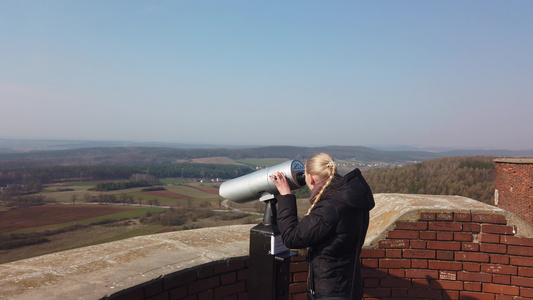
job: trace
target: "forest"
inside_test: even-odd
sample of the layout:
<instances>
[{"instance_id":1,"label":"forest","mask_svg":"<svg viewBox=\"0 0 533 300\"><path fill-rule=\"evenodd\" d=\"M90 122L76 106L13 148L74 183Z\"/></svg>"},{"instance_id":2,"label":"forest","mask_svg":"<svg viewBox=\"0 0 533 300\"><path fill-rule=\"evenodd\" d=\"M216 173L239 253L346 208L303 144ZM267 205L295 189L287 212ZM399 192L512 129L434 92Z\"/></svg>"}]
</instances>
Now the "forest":
<instances>
[{"instance_id":1,"label":"forest","mask_svg":"<svg viewBox=\"0 0 533 300\"><path fill-rule=\"evenodd\" d=\"M159 164L127 166L59 166L28 168L22 168L4 171L0 171L0 187L15 184L22 184L29 187L33 186L37 183L44 184L62 181L84 181L107 180L126 179L135 174L147 174L157 178L170 178L174 177L219 179L229 179L241 176L251 172L252 168L248 166L238 165L205 164L189 163L176 163L174 164Z\"/></svg>"},{"instance_id":2,"label":"forest","mask_svg":"<svg viewBox=\"0 0 533 300\"><path fill-rule=\"evenodd\" d=\"M384 169L376 169L368 170L363 172L364 176L371 187L374 193L397 193L420 194L443 195L459 195L474 199L492 205L494 204L494 179L495 169L493 161L496 157L486 156L475 156L473 157L454 157L440 158L398 168Z\"/></svg>"}]
</instances>

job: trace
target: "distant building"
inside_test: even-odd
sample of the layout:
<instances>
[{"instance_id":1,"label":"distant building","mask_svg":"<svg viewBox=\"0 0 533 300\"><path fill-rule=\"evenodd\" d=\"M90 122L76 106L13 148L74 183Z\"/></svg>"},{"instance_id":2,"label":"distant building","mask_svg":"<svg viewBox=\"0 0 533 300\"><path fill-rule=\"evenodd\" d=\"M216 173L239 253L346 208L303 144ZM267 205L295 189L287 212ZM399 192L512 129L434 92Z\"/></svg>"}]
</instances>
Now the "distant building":
<instances>
[{"instance_id":1,"label":"distant building","mask_svg":"<svg viewBox=\"0 0 533 300\"><path fill-rule=\"evenodd\" d=\"M503 209L513 213L521 218L533 226L533 158L499 158L494 160L495 164L495 205Z\"/></svg>"}]
</instances>

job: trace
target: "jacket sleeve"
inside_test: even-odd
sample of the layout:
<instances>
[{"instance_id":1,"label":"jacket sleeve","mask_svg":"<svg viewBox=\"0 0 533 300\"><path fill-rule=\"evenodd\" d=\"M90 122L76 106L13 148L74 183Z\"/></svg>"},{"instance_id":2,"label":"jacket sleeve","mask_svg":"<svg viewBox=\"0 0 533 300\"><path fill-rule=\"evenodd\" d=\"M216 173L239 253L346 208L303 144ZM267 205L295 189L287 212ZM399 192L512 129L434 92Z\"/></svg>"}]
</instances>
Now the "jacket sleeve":
<instances>
[{"instance_id":1,"label":"jacket sleeve","mask_svg":"<svg viewBox=\"0 0 533 300\"><path fill-rule=\"evenodd\" d=\"M277 222L280 229L283 242L286 247L294 249L309 247L317 244L332 234L334 230L334 212L325 205L319 202L312 211L310 215L304 217L298 222L297 212L296 197L292 195L276 196L278 203L278 211Z\"/></svg>"}]
</instances>

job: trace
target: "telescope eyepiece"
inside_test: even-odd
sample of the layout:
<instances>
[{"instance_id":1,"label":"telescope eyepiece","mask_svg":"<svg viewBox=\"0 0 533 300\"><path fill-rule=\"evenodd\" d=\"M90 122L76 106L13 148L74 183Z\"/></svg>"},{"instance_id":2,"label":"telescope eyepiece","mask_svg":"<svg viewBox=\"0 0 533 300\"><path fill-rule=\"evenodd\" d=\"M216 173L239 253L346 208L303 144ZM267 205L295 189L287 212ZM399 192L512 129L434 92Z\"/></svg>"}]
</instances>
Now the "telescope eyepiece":
<instances>
[{"instance_id":1,"label":"telescope eyepiece","mask_svg":"<svg viewBox=\"0 0 533 300\"><path fill-rule=\"evenodd\" d=\"M302 186L306 185L305 176L306 175L302 172L298 172L296 175L296 180L299 185Z\"/></svg>"}]
</instances>

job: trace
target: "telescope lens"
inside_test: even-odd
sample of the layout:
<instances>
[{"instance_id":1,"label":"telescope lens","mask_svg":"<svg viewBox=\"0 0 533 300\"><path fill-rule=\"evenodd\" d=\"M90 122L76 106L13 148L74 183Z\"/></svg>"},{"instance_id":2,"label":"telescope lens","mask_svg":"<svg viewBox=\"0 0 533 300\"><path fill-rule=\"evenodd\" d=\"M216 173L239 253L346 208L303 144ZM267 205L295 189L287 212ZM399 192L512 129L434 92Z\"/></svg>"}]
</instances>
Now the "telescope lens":
<instances>
[{"instance_id":1,"label":"telescope lens","mask_svg":"<svg viewBox=\"0 0 533 300\"><path fill-rule=\"evenodd\" d=\"M296 174L296 180L300 186L304 186L306 185L305 178L305 174L302 172L300 172Z\"/></svg>"}]
</instances>

